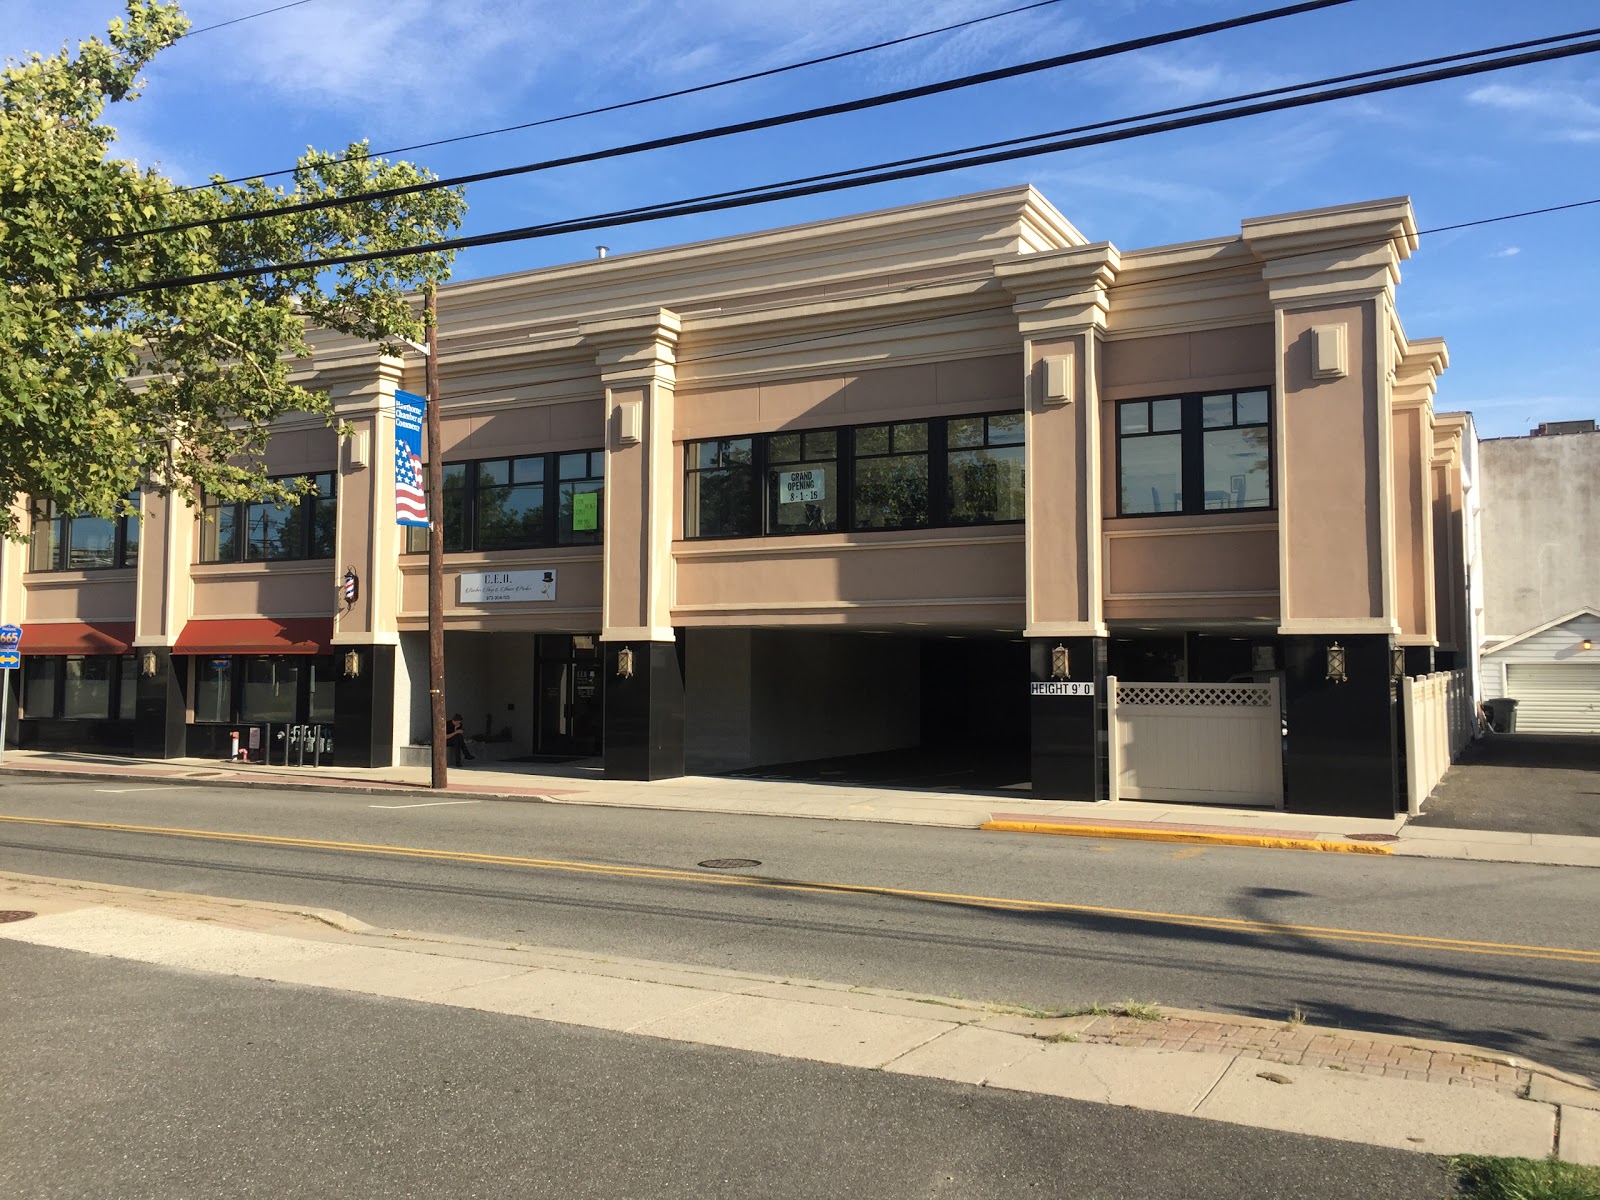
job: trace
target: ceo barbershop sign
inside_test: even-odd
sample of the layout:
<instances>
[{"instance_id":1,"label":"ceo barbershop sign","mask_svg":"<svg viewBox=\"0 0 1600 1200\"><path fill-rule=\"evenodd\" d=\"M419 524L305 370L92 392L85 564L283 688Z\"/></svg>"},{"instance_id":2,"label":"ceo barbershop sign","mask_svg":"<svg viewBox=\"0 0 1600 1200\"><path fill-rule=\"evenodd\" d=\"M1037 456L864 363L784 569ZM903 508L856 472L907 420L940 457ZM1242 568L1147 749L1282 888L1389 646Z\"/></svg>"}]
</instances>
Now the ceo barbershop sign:
<instances>
[{"instance_id":1,"label":"ceo barbershop sign","mask_svg":"<svg viewBox=\"0 0 1600 1200\"><path fill-rule=\"evenodd\" d=\"M521 570L521 571L462 573L458 576L459 582L458 603L465 604L554 601L556 597L556 572L552 570Z\"/></svg>"}]
</instances>

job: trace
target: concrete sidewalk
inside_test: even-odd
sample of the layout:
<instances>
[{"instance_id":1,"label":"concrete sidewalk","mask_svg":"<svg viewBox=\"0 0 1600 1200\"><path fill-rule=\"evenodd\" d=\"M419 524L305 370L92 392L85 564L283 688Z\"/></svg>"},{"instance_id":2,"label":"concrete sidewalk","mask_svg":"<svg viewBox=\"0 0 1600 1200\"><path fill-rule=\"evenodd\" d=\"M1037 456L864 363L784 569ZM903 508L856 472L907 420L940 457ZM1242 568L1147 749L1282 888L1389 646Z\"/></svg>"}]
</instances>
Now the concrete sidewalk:
<instances>
[{"instance_id":1,"label":"concrete sidewalk","mask_svg":"<svg viewBox=\"0 0 1600 1200\"><path fill-rule=\"evenodd\" d=\"M1256 809L1126 801L1086 804L1031 799L1026 789L977 794L706 776L637 783L604 779L597 759L560 764L484 763L449 771L449 797L909 824L1084 836L1575 866L1600 867L1600 838L1434 827L1409 823L1404 814L1388 819L1331 817ZM91 778L146 779L203 784L433 795L428 767L356 768L301 768L195 759L148 760L77 753L8 750L0 777L37 773Z\"/></svg>"},{"instance_id":2,"label":"concrete sidewalk","mask_svg":"<svg viewBox=\"0 0 1600 1200\"><path fill-rule=\"evenodd\" d=\"M1025 1092L1039 1093L1435 1154L1489 1153L1600 1164L1600 1093L1578 1078L1517 1058L1469 1046L1135 1005L1059 1015L811 981L374 929L336 912L0 874L0 938L175 968L347 991Z\"/></svg>"}]
</instances>

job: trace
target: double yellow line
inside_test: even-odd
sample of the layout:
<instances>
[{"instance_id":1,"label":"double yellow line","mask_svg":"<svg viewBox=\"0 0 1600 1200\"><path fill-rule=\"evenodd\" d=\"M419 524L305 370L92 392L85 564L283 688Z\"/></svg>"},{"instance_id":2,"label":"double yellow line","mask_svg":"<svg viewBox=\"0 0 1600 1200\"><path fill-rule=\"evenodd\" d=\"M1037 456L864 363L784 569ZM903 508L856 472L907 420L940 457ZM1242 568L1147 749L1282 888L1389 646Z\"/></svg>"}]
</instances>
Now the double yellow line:
<instances>
[{"instance_id":1,"label":"double yellow line","mask_svg":"<svg viewBox=\"0 0 1600 1200\"><path fill-rule=\"evenodd\" d=\"M630 879L831 894L872 896L1018 912L1057 913L1120 919L1233 933L1373 945L1444 953L1534 959L1600 965L1600 950L1477 941L1409 934L1302 925L1236 918L854 884L771 878L659 867L646 867L282 836L31 817L0 815L0 822L241 844L519 868Z\"/></svg>"}]
</instances>

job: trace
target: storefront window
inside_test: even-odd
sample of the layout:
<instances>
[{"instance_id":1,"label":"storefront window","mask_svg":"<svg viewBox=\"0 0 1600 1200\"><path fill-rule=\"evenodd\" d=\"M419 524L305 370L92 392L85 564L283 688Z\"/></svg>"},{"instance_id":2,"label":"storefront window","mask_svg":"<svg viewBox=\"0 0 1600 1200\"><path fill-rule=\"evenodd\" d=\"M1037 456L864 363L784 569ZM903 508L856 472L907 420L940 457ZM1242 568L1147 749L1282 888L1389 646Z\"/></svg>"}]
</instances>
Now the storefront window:
<instances>
[{"instance_id":1,"label":"storefront window","mask_svg":"<svg viewBox=\"0 0 1600 1200\"><path fill-rule=\"evenodd\" d=\"M1023 416L1019 413L958 419L947 422L947 520L952 525L984 524L1024 520L1025 476Z\"/></svg>"},{"instance_id":2,"label":"storefront window","mask_svg":"<svg viewBox=\"0 0 1600 1200\"><path fill-rule=\"evenodd\" d=\"M853 502L854 527L858 529L888 529L921 527L929 524L928 422L909 422L890 425L865 426L855 430L853 460L855 479Z\"/></svg>"},{"instance_id":3,"label":"storefront window","mask_svg":"<svg viewBox=\"0 0 1600 1200\"><path fill-rule=\"evenodd\" d=\"M760 533L759 498L756 488L755 457L755 438L745 437L690 443L686 447L688 465L686 486L685 531L686 537L726 537Z\"/></svg>"},{"instance_id":4,"label":"storefront window","mask_svg":"<svg viewBox=\"0 0 1600 1200\"><path fill-rule=\"evenodd\" d=\"M112 687L117 659L110 656L67 656L64 662L64 678L62 716L68 719L107 718L110 714Z\"/></svg>"},{"instance_id":5,"label":"storefront window","mask_svg":"<svg viewBox=\"0 0 1600 1200\"><path fill-rule=\"evenodd\" d=\"M830 532L839 529L838 434L833 430L768 435L767 443L768 533Z\"/></svg>"},{"instance_id":6,"label":"storefront window","mask_svg":"<svg viewBox=\"0 0 1600 1200\"><path fill-rule=\"evenodd\" d=\"M24 675L22 715L28 718L51 718L57 716L57 685L60 678L63 660L57 657L33 656L24 658Z\"/></svg>"},{"instance_id":7,"label":"storefront window","mask_svg":"<svg viewBox=\"0 0 1600 1200\"><path fill-rule=\"evenodd\" d=\"M196 663L195 718L197 722L225 722L233 719L233 659L226 657L200 658Z\"/></svg>"},{"instance_id":8,"label":"storefront window","mask_svg":"<svg viewBox=\"0 0 1600 1200\"><path fill-rule=\"evenodd\" d=\"M317 656L311 660L309 687L308 720L314 723L332 723L335 715L335 690L340 668L338 658L331 656Z\"/></svg>"},{"instance_id":9,"label":"storefront window","mask_svg":"<svg viewBox=\"0 0 1600 1200\"><path fill-rule=\"evenodd\" d=\"M604 453L599 451L562 454L558 456L558 544L598 544L602 539L604 487Z\"/></svg>"},{"instance_id":10,"label":"storefront window","mask_svg":"<svg viewBox=\"0 0 1600 1200\"><path fill-rule=\"evenodd\" d=\"M135 655L130 654L120 657L120 674L119 695L117 716L124 720L133 720L136 714L138 668Z\"/></svg>"},{"instance_id":11,"label":"storefront window","mask_svg":"<svg viewBox=\"0 0 1600 1200\"><path fill-rule=\"evenodd\" d=\"M264 722L294 721L297 717L297 704L301 666L299 659L279 656L252 656L243 659L243 683L240 712L240 720Z\"/></svg>"}]
</instances>

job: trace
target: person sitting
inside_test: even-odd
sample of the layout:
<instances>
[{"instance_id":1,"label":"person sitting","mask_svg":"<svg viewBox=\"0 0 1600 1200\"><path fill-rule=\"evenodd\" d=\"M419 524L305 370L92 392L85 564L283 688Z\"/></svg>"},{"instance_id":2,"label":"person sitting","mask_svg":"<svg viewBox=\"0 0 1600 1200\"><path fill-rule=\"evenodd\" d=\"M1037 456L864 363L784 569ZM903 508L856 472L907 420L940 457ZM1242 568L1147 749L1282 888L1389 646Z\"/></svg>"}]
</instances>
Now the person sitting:
<instances>
[{"instance_id":1,"label":"person sitting","mask_svg":"<svg viewBox=\"0 0 1600 1200\"><path fill-rule=\"evenodd\" d=\"M469 760L475 758L467 746L467 739L463 717L458 712L448 721L446 732L446 745L452 756L452 766L461 767L464 759Z\"/></svg>"}]
</instances>

